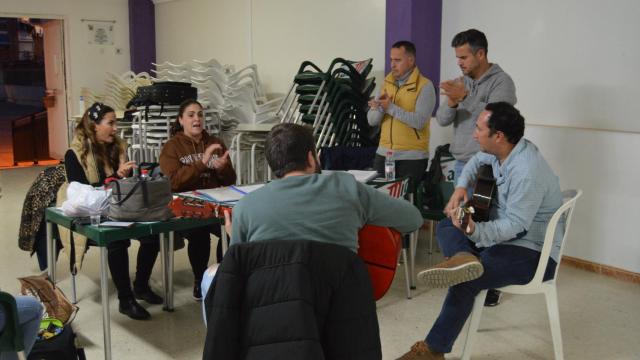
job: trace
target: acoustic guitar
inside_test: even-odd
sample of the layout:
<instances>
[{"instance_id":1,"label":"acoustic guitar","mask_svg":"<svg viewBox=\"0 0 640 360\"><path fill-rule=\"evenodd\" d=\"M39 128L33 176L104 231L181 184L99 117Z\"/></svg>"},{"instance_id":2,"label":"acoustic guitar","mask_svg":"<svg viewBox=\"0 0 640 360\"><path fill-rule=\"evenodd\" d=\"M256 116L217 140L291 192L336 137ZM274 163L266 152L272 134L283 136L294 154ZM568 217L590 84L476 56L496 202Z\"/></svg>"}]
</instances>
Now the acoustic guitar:
<instances>
[{"instance_id":1,"label":"acoustic guitar","mask_svg":"<svg viewBox=\"0 0 640 360\"><path fill-rule=\"evenodd\" d=\"M459 207L456 214L462 225L462 229L467 229L470 217L476 222L485 222L489 220L490 208L496 193L496 181L494 177L491 165L483 165L479 168L477 178L472 197L465 203Z\"/></svg>"},{"instance_id":2,"label":"acoustic guitar","mask_svg":"<svg viewBox=\"0 0 640 360\"><path fill-rule=\"evenodd\" d=\"M358 254L366 264L370 277L373 289L373 295L375 300L381 299L390 287L394 277L400 252L402 248L402 238L400 233L390 228L372 225L366 225L358 232L358 239L359 243ZM169 206L176 217L204 218L224 218L224 210L233 211L230 207L199 199L187 197L175 197Z\"/></svg>"}]
</instances>

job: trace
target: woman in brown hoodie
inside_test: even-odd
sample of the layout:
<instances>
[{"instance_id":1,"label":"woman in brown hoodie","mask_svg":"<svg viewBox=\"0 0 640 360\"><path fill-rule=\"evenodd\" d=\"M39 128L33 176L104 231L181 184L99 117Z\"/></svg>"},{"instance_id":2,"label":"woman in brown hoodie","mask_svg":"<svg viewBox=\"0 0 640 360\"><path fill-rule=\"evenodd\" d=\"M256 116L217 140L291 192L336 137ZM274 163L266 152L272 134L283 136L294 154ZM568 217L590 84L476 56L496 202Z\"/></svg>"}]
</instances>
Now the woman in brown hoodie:
<instances>
[{"instance_id":1,"label":"woman in brown hoodie","mask_svg":"<svg viewBox=\"0 0 640 360\"><path fill-rule=\"evenodd\" d=\"M204 118L201 104L195 100L186 100L180 105L177 118L171 129L172 138L164 145L160 157L160 165L162 172L170 178L172 191L181 192L233 185L236 180L236 174L231 163L228 150L222 140L214 136L209 135L204 129ZM197 300L202 300L200 285L204 272L208 265L210 249L210 232L220 238L220 226L208 226L178 233L188 240L188 255L194 275L194 284L193 297ZM218 259L221 260L221 245L219 241L217 251Z\"/></svg>"}]
</instances>

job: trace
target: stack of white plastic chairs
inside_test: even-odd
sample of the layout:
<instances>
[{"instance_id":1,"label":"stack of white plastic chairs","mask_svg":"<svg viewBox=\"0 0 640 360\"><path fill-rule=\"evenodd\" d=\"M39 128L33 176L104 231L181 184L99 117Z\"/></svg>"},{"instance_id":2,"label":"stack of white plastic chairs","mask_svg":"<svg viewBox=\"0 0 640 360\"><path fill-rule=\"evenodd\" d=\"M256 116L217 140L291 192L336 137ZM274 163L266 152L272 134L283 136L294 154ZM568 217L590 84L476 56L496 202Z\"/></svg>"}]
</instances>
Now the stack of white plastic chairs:
<instances>
[{"instance_id":1,"label":"stack of white plastic chairs","mask_svg":"<svg viewBox=\"0 0 640 360\"><path fill-rule=\"evenodd\" d=\"M152 70L155 74L157 81L175 81L188 82L198 89L198 100L211 108L219 111L224 129L233 129L238 123L252 124L270 122L277 122L275 111L280 103L282 98L268 100L264 92L257 69L257 65L250 65L238 71L231 65L223 65L213 58L206 61L194 60L188 63L174 64L170 62L155 64L156 70Z\"/></svg>"},{"instance_id":2,"label":"stack of white plastic chairs","mask_svg":"<svg viewBox=\"0 0 640 360\"><path fill-rule=\"evenodd\" d=\"M176 81L189 82L198 89L198 100L205 106L205 111L210 113L216 127L230 149L240 184L266 180L268 171L263 159L265 133L241 132L236 130L239 124L243 124L249 127L256 124L268 124L277 122L276 110L282 101L282 97L268 99L263 89L256 65L250 65L237 71L233 65L223 65L214 58L206 61L194 60L188 63L175 64L168 62L155 65L156 81ZM207 128L212 122L206 121Z\"/></svg>"},{"instance_id":3,"label":"stack of white plastic chairs","mask_svg":"<svg viewBox=\"0 0 640 360\"><path fill-rule=\"evenodd\" d=\"M138 87L143 86L147 86L152 84L152 80L149 74L145 72L143 72L136 74L131 71L128 71L120 75L117 75L110 72L106 72L105 89L105 102L116 110L125 110L128 102L135 96Z\"/></svg>"}]
</instances>

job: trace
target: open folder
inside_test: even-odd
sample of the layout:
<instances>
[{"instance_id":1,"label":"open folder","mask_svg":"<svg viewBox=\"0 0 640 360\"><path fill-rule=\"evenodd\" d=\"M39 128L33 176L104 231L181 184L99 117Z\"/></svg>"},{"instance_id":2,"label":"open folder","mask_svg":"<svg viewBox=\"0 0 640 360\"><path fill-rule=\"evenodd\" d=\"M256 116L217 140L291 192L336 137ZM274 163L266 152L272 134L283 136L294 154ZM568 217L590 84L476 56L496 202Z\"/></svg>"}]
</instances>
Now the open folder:
<instances>
[{"instance_id":1,"label":"open folder","mask_svg":"<svg viewBox=\"0 0 640 360\"><path fill-rule=\"evenodd\" d=\"M255 185L232 186L215 188L213 189L200 189L198 190L180 193L177 195L181 196L198 198L204 200L219 203L229 203L236 202L242 198L245 195L263 186L265 184L253 184Z\"/></svg>"}]
</instances>

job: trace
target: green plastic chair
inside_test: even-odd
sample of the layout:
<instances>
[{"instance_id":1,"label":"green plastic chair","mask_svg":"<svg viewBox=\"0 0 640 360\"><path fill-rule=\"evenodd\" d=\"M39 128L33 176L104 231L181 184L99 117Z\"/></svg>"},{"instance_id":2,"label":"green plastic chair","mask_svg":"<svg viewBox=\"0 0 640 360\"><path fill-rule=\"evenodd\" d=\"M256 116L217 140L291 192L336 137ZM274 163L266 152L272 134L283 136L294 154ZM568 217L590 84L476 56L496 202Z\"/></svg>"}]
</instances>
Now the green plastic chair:
<instances>
[{"instance_id":1,"label":"green plastic chair","mask_svg":"<svg viewBox=\"0 0 640 360\"><path fill-rule=\"evenodd\" d=\"M437 185L427 188L422 184L418 187L416 197L416 205L421 212L424 219L430 221L430 231L429 254L433 254L433 243L435 235L435 229L436 223L444 219L446 216L443 211L446 204L454 191L454 183L449 181L445 181L444 177ZM423 202L426 191L432 191L432 195L435 200L430 208L426 208Z\"/></svg>"},{"instance_id":2,"label":"green plastic chair","mask_svg":"<svg viewBox=\"0 0 640 360\"><path fill-rule=\"evenodd\" d=\"M430 231L429 254L433 254L433 243L435 235L435 228L436 222L443 220L446 216L443 212L444 208L454 191L455 185L453 181L453 169L444 164L450 164L455 160L449 150L449 144L445 144L437 147L435 151L434 157L430 162L429 168L423 181L417 187L415 200L414 204L418 207L424 219L430 221ZM428 204L425 200L425 197L429 199Z\"/></svg>"},{"instance_id":3,"label":"green plastic chair","mask_svg":"<svg viewBox=\"0 0 640 360\"><path fill-rule=\"evenodd\" d=\"M15 352L18 354L18 358L22 360L27 359L24 350L23 336L18 319L18 312L15 299L13 296L5 292L0 291L0 306L2 306L5 312L6 323L4 328L0 333L0 353L5 352Z\"/></svg>"}]
</instances>

